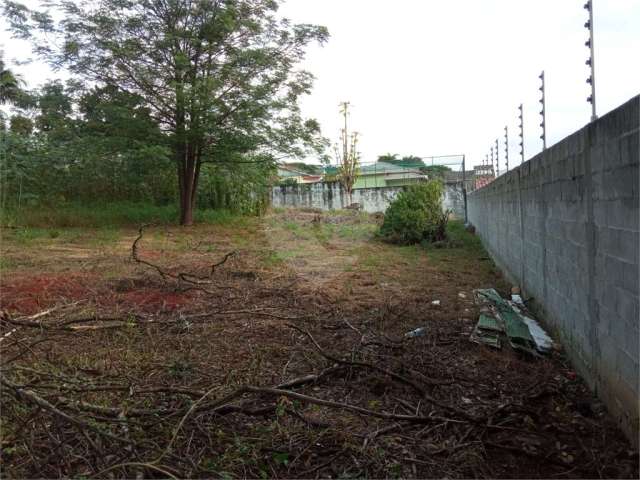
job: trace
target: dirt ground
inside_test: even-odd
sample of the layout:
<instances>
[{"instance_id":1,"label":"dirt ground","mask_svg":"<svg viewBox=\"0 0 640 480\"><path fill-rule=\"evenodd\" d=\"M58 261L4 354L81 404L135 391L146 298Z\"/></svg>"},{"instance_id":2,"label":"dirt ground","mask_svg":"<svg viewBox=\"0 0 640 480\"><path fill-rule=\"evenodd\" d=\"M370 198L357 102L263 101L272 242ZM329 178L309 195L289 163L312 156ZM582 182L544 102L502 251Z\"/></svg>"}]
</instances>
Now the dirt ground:
<instances>
[{"instance_id":1,"label":"dirt ground","mask_svg":"<svg viewBox=\"0 0 640 480\"><path fill-rule=\"evenodd\" d=\"M0 349L1 411L0 436L2 476L14 478L90 477L105 478L236 478L474 477L507 478L638 478L638 453L624 438L611 418L566 361L561 346L545 357L531 358L507 349L496 351L468 341L478 314L471 291L492 286L505 295L509 290L478 241L458 223L451 224L450 243L442 248L388 245L375 239L378 218L364 214L285 210L254 218L188 228L149 226L140 235L136 229L4 230L2 243ZM404 334L421 326L426 335L407 339ZM137 238L136 258L132 258L132 245Z\"/></svg>"}]
</instances>

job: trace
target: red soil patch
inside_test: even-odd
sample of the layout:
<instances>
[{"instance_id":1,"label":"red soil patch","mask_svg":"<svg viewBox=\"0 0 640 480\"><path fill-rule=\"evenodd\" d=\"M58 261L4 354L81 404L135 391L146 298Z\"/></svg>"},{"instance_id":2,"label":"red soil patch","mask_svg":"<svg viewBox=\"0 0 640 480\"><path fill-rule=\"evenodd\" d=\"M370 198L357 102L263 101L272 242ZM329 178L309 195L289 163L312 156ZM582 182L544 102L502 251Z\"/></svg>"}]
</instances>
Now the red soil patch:
<instances>
[{"instance_id":1,"label":"red soil patch","mask_svg":"<svg viewBox=\"0 0 640 480\"><path fill-rule=\"evenodd\" d=\"M194 300L193 295L173 292L157 287L146 286L142 287L137 286L123 292L114 291L110 288L98 285L99 280L96 276L87 274L60 274L21 278L10 282L5 281L0 284L0 307L12 313L27 315L36 313L60 303L66 303L81 300L93 300L98 304L104 307L111 307L115 305L131 310L148 313L153 313L174 311Z\"/></svg>"},{"instance_id":2,"label":"red soil patch","mask_svg":"<svg viewBox=\"0 0 640 480\"><path fill-rule=\"evenodd\" d=\"M160 311L173 311L193 300L190 295L172 292L168 292L157 288L144 288L123 293L118 295L116 301L121 305L129 307L149 313L156 313Z\"/></svg>"},{"instance_id":3,"label":"red soil patch","mask_svg":"<svg viewBox=\"0 0 640 480\"><path fill-rule=\"evenodd\" d=\"M0 286L0 307L11 312L18 312L22 314L33 314L50 307L60 302L70 302L85 299L96 294L91 287L96 279L90 274L73 274L59 275L40 275L36 277L25 277L10 283L4 281Z\"/></svg>"}]
</instances>

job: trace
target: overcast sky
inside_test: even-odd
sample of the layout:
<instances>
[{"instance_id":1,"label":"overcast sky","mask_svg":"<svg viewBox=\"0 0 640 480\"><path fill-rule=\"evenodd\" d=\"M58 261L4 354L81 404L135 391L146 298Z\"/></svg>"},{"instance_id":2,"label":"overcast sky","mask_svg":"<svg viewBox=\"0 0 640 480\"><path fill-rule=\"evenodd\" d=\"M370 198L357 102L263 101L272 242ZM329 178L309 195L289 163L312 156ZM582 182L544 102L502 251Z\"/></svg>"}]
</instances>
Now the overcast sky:
<instances>
[{"instance_id":1,"label":"overcast sky","mask_svg":"<svg viewBox=\"0 0 640 480\"><path fill-rule=\"evenodd\" d=\"M523 102L525 113L525 148L527 158L541 151L538 76L545 69L547 112L547 144L551 145L589 122L587 57L584 0L289 0L280 11L295 22L320 24L328 27L331 37L326 46L311 48L304 66L317 77L313 93L302 102L304 115L320 120L324 134L334 141L338 138L340 123L338 103L346 99L352 103L351 126L361 134L360 145L363 161L371 161L385 152L423 156L465 153L471 165L480 163L498 137L500 141L501 171L504 163L504 125L510 127L510 165L519 163L517 128L517 106ZM602 115L640 93L640 0L594 0L595 52L598 115ZM28 47L12 39L4 30L0 35L0 44L8 60L28 57ZM34 87L52 74L38 63L15 68Z\"/></svg>"}]
</instances>

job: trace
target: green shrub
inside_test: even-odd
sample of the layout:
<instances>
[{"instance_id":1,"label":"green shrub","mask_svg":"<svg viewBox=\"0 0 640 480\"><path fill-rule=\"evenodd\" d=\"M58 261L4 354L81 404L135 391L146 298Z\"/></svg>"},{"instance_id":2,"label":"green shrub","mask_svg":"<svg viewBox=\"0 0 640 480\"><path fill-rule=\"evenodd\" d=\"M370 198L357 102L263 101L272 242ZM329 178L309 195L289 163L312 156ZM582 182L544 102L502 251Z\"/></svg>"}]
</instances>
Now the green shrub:
<instances>
[{"instance_id":1,"label":"green shrub","mask_svg":"<svg viewBox=\"0 0 640 480\"><path fill-rule=\"evenodd\" d=\"M410 186L399 194L391 203L385 213L384 221L380 229L380 236L389 242L407 245L423 242L431 242L440 241L446 238L446 228L449 212L444 212L442 206L443 184L437 180L430 181Z\"/></svg>"}]
</instances>

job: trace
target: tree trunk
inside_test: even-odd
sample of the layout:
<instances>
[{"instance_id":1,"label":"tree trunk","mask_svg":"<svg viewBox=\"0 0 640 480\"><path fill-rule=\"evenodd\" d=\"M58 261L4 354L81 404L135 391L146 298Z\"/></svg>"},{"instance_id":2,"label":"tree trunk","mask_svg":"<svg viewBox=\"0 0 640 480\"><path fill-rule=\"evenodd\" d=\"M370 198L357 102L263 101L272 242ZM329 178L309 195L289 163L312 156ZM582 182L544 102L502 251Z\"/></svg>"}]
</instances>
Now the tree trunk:
<instances>
[{"instance_id":1,"label":"tree trunk","mask_svg":"<svg viewBox=\"0 0 640 480\"><path fill-rule=\"evenodd\" d=\"M177 148L176 155L179 185L180 209L180 225L189 226L193 224L193 213L195 208L197 188L200 171L200 161L197 149L193 145L188 144Z\"/></svg>"},{"instance_id":2,"label":"tree trunk","mask_svg":"<svg viewBox=\"0 0 640 480\"><path fill-rule=\"evenodd\" d=\"M181 206L180 211L180 225L185 226L189 226L193 224L193 211L194 207L193 203L190 199L191 189L185 185L185 189L180 193Z\"/></svg>"}]
</instances>

